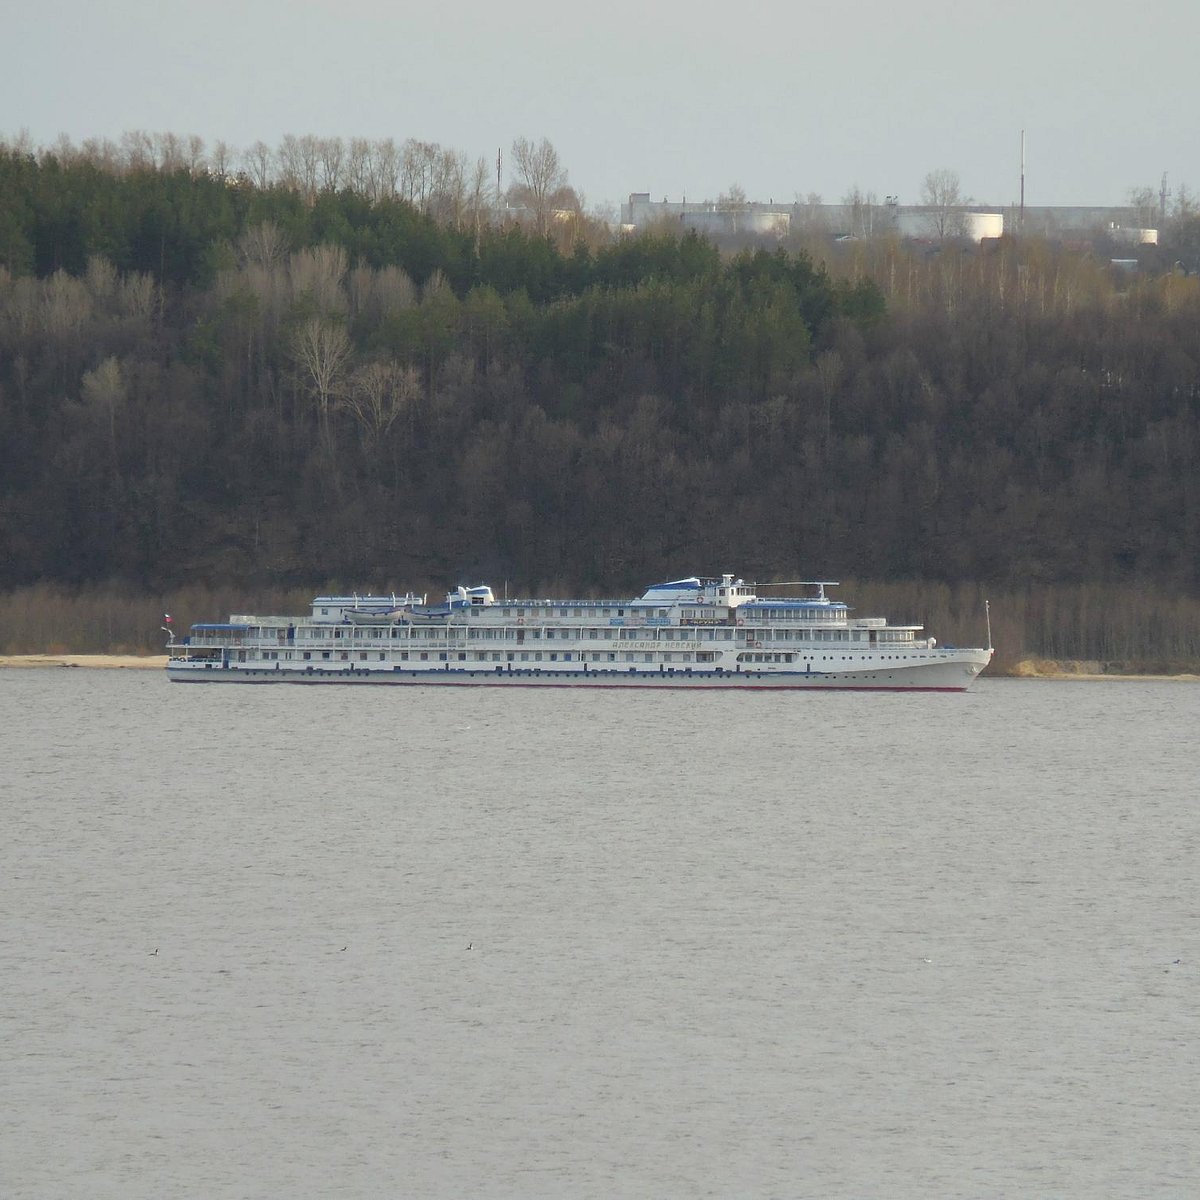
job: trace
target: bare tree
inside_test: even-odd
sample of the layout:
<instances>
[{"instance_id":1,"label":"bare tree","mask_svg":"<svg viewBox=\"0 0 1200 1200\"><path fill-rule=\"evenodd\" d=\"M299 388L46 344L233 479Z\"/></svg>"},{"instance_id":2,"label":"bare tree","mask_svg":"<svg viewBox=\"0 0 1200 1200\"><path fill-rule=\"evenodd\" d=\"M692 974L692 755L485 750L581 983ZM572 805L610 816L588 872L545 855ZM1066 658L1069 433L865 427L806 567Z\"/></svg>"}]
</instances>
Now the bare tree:
<instances>
[{"instance_id":1,"label":"bare tree","mask_svg":"<svg viewBox=\"0 0 1200 1200\"><path fill-rule=\"evenodd\" d=\"M720 194L717 203L719 209L737 212L743 211L747 206L747 196L743 187L735 181L727 191Z\"/></svg>"},{"instance_id":2,"label":"bare tree","mask_svg":"<svg viewBox=\"0 0 1200 1200\"><path fill-rule=\"evenodd\" d=\"M345 313L347 306L343 285L347 271L347 258L345 249L339 245L323 244L315 247L303 248L292 255L289 261L289 274L294 300L308 300L316 312L323 315L339 315Z\"/></svg>"},{"instance_id":3,"label":"bare tree","mask_svg":"<svg viewBox=\"0 0 1200 1200\"><path fill-rule=\"evenodd\" d=\"M966 229L966 219L964 208L971 200L962 195L958 173L944 167L927 173L921 185L921 202L929 211L927 215L931 229L939 239L964 236Z\"/></svg>"},{"instance_id":4,"label":"bare tree","mask_svg":"<svg viewBox=\"0 0 1200 1200\"><path fill-rule=\"evenodd\" d=\"M27 127L23 127L15 136L8 136L0 134L0 148L3 148L23 157L34 157L37 148Z\"/></svg>"},{"instance_id":5,"label":"bare tree","mask_svg":"<svg viewBox=\"0 0 1200 1200\"><path fill-rule=\"evenodd\" d=\"M194 134L187 137L184 149L185 163L190 174L196 177L206 166L204 139Z\"/></svg>"},{"instance_id":6,"label":"bare tree","mask_svg":"<svg viewBox=\"0 0 1200 1200\"><path fill-rule=\"evenodd\" d=\"M159 169L165 172L172 172L182 169L185 165L185 155L183 139L171 132L153 134L156 156Z\"/></svg>"},{"instance_id":7,"label":"bare tree","mask_svg":"<svg viewBox=\"0 0 1200 1200\"><path fill-rule=\"evenodd\" d=\"M155 166L153 138L143 130L132 130L124 133L121 138L121 147L126 167L130 171L150 169Z\"/></svg>"},{"instance_id":8,"label":"bare tree","mask_svg":"<svg viewBox=\"0 0 1200 1200\"><path fill-rule=\"evenodd\" d=\"M161 290L151 274L145 273L133 272L126 275L120 280L116 303L116 310L120 315L139 321L150 322L153 318L161 317L163 298Z\"/></svg>"},{"instance_id":9,"label":"bare tree","mask_svg":"<svg viewBox=\"0 0 1200 1200\"><path fill-rule=\"evenodd\" d=\"M256 188L265 189L270 185L275 156L272 150L265 142L258 140L243 153L243 161L246 172Z\"/></svg>"},{"instance_id":10,"label":"bare tree","mask_svg":"<svg viewBox=\"0 0 1200 1200\"><path fill-rule=\"evenodd\" d=\"M299 181L301 190L306 199L312 201L316 197L319 187L320 140L310 133L297 139L300 169Z\"/></svg>"},{"instance_id":11,"label":"bare tree","mask_svg":"<svg viewBox=\"0 0 1200 1200\"><path fill-rule=\"evenodd\" d=\"M467 192L467 205L473 234L477 251L491 191L491 166L485 158L479 156L472 171Z\"/></svg>"},{"instance_id":12,"label":"bare tree","mask_svg":"<svg viewBox=\"0 0 1200 1200\"><path fill-rule=\"evenodd\" d=\"M292 340L292 356L299 369L316 408L323 429L328 431L328 417L332 404L340 393L345 366L351 351L351 342L342 323L319 317L312 317L297 328Z\"/></svg>"},{"instance_id":13,"label":"bare tree","mask_svg":"<svg viewBox=\"0 0 1200 1200\"><path fill-rule=\"evenodd\" d=\"M400 192L403 198L424 212L432 185L432 160L437 150L433 144L421 142L410 138L405 141L401 149L400 160Z\"/></svg>"},{"instance_id":14,"label":"bare tree","mask_svg":"<svg viewBox=\"0 0 1200 1200\"><path fill-rule=\"evenodd\" d=\"M115 470L117 441L116 428L118 407L124 402L127 389L117 357L109 356L93 370L84 373L82 379L82 399L86 405L104 416L109 430L110 446Z\"/></svg>"},{"instance_id":15,"label":"bare tree","mask_svg":"<svg viewBox=\"0 0 1200 1200\"><path fill-rule=\"evenodd\" d=\"M294 134L285 134L281 140L274 156L277 167L277 176L280 183L289 188L298 188L302 171L298 141Z\"/></svg>"},{"instance_id":16,"label":"bare tree","mask_svg":"<svg viewBox=\"0 0 1200 1200\"><path fill-rule=\"evenodd\" d=\"M544 137L536 144L523 137L513 141L512 154L519 181L509 189L509 200L528 208L532 212L538 233L546 233L553 206L554 195L566 187L568 177L552 144Z\"/></svg>"},{"instance_id":17,"label":"bare tree","mask_svg":"<svg viewBox=\"0 0 1200 1200\"><path fill-rule=\"evenodd\" d=\"M110 305L117 292L118 282L118 273L109 260L99 255L92 255L88 258L84 281L87 289L96 305L102 310Z\"/></svg>"},{"instance_id":18,"label":"bare tree","mask_svg":"<svg viewBox=\"0 0 1200 1200\"><path fill-rule=\"evenodd\" d=\"M439 152L434 163L434 176L430 210L438 220L461 229L463 213L466 205L466 185L467 163L465 155L445 148Z\"/></svg>"},{"instance_id":19,"label":"bare tree","mask_svg":"<svg viewBox=\"0 0 1200 1200\"><path fill-rule=\"evenodd\" d=\"M237 247L242 263L270 267L282 261L288 252L287 241L281 229L272 222L267 221L246 228L238 239Z\"/></svg>"},{"instance_id":20,"label":"bare tree","mask_svg":"<svg viewBox=\"0 0 1200 1200\"><path fill-rule=\"evenodd\" d=\"M109 138L89 138L84 140L81 150L85 160L97 167L114 174L121 174L121 161L119 147Z\"/></svg>"},{"instance_id":21,"label":"bare tree","mask_svg":"<svg viewBox=\"0 0 1200 1200\"><path fill-rule=\"evenodd\" d=\"M64 344L74 339L82 330L84 323L90 319L93 311L92 299L83 283L59 269L42 284L41 325L51 339Z\"/></svg>"},{"instance_id":22,"label":"bare tree","mask_svg":"<svg viewBox=\"0 0 1200 1200\"><path fill-rule=\"evenodd\" d=\"M349 143L345 167L345 179L347 186L359 195L371 196L372 159L370 142L364 138L352 138Z\"/></svg>"},{"instance_id":23,"label":"bare tree","mask_svg":"<svg viewBox=\"0 0 1200 1200\"><path fill-rule=\"evenodd\" d=\"M210 160L210 170L217 178L224 179L231 173L234 153L227 143L222 140L218 140L214 144Z\"/></svg>"},{"instance_id":24,"label":"bare tree","mask_svg":"<svg viewBox=\"0 0 1200 1200\"><path fill-rule=\"evenodd\" d=\"M372 199L391 199L395 196L401 171L401 154L393 139L387 138L377 142L374 148L372 166Z\"/></svg>"},{"instance_id":25,"label":"bare tree","mask_svg":"<svg viewBox=\"0 0 1200 1200\"><path fill-rule=\"evenodd\" d=\"M856 183L842 199L843 206L849 210L850 222L849 232L853 237L864 238L873 236L877 199L876 194L872 191L863 191Z\"/></svg>"},{"instance_id":26,"label":"bare tree","mask_svg":"<svg viewBox=\"0 0 1200 1200\"><path fill-rule=\"evenodd\" d=\"M417 301L416 287L406 273L399 267L392 265L375 270L368 266L356 266L349 274L347 286L351 315L356 318L366 316L372 324L377 324L389 314L413 306Z\"/></svg>"},{"instance_id":27,"label":"bare tree","mask_svg":"<svg viewBox=\"0 0 1200 1200\"><path fill-rule=\"evenodd\" d=\"M380 317L409 308L417 303L417 290L415 284L401 267L394 265L387 265L377 270L373 283L373 299Z\"/></svg>"},{"instance_id":28,"label":"bare tree","mask_svg":"<svg viewBox=\"0 0 1200 1200\"><path fill-rule=\"evenodd\" d=\"M339 136L316 139L321 171L321 186L323 190L337 191L342 181L342 171L345 154L344 143Z\"/></svg>"},{"instance_id":29,"label":"bare tree","mask_svg":"<svg viewBox=\"0 0 1200 1200\"><path fill-rule=\"evenodd\" d=\"M353 415L369 441L375 441L383 437L402 413L415 403L420 394L421 382L419 371L410 366L402 366L394 361L368 363L354 371L341 402L342 406Z\"/></svg>"}]
</instances>

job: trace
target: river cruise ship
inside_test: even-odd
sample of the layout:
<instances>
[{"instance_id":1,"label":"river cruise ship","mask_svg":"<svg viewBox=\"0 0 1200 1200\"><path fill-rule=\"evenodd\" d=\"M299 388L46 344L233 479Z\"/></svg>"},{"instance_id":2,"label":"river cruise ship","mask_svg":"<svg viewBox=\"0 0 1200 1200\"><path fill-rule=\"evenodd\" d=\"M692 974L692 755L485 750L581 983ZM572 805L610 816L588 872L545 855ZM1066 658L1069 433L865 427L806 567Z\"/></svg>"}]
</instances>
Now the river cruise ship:
<instances>
[{"instance_id":1,"label":"river cruise ship","mask_svg":"<svg viewBox=\"0 0 1200 1200\"><path fill-rule=\"evenodd\" d=\"M434 605L417 596L333 595L314 598L310 615L296 617L232 615L227 622L195 624L180 641L170 633L168 676L179 682L344 683L411 685L792 689L964 691L992 659L991 647L970 649L941 646L919 626L890 624L884 617L855 617L846 604L827 595L831 581L762 586L766 594L730 573L719 577L693 577L652 585L637 599L615 600L497 599L490 586L460 587ZM802 589L794 594L770 594L784 586Z\"/></svg>"}]
</instances>

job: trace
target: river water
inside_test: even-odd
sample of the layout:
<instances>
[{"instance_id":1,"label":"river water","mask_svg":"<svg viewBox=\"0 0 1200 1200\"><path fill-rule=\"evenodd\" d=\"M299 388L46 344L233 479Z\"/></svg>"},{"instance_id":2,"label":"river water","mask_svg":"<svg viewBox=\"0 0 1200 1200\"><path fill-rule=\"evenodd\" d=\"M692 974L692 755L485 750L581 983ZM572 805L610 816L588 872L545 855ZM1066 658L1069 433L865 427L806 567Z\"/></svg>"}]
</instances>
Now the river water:
<instances>
[{"instance_id":1,"label":"river water","mask_svg":"<svg viewBox=\"0 0 1200 1200\"><path fill-rule=\"evenodd\" d=\"M663 693L178 686L151 672L64 670L0 671L0 1195L7 1197L1192 1197L1200 1193L1200 892L1197 885L1200 686L1185 683L982 681L967 695Z\"/></svg>"}]
</instances>

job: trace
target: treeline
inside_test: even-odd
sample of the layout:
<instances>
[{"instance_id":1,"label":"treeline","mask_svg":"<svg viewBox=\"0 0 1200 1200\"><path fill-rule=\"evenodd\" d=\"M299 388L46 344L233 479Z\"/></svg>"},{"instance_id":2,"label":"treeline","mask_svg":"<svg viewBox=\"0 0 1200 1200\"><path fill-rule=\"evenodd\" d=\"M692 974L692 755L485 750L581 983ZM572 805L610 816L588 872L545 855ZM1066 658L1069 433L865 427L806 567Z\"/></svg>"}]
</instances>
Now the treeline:
<instances>
[{"instance_id":1,"label":"treeline","mask_svg":"<svg viewBox=\"0 0 1200 1200\"><path fill-rule=\"evenodd\" d=\"M1037 659L1101 664L1102 669L1170 674L1196 670L1200 662L1200 600L1133 585L1052 585L1009 590L972 583L888 582L845 580L838 594L860 616L886 615L901 623L922 623L944 645L986 645L985 601L989 601L996 656L990 674L1005 674ZM114 584L74 588L37 583L0 593L0 655L35 653L163 653L165 644L164 614L171 614L176 634L185 634L190 623L241 613L290 615L307 612L313 595L327 590L322 586L279 588L268 585L186 585L155 594ZM535 586L534 594L561 594L563 584Z\"/></svg>"},{"instance_id":2,"label":"treeline","mask_svg":"<svg viewBox=\"0 0 1200 1200\"><path fill-rule=\"evenodd\" d=\"M0 587L121 585L157 594L185 586L305 587L313 581L435 590L461 580L618 592L676 573L730 569L761 580L795 573L985 585L1018 594L1031 585L1133 585L1195 595L1200 590L1197 425L1200 411L1200 307L1194 279L1127 280L1078 255L1031 242L913 252L894 242L850 244L820 263L799 247L725 254L692 235L571 241L513 224L441 220L400 198L235 181L185 169L112 169L8 149L0 163Z\"/></svg>"}]
</instances>

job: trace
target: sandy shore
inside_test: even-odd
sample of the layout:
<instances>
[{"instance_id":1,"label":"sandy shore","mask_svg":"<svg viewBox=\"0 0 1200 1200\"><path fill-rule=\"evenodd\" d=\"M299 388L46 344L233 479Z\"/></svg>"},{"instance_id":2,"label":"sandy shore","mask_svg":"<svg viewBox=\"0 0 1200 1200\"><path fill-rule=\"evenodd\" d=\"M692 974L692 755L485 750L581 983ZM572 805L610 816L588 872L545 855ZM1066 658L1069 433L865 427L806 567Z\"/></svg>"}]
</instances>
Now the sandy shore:
<instances>
[{"instance_id":1,"label":"sandy shore","mask_svg":"<svg viewBox=\"0 0 1200 1200\"><path fill-rule=\"evenodd\" d=\"M168 658L164 655L149 656L80 654L37 654L33 655L0 655L0 667L28 668L45 667L80 667L114 669L165 669Z\"/></svg>"},{"instance_id":2,"label":"sandy shore","mask_svg":"<svg viewBox=\"0 0 1200 1200\"><path fill-rule=\"evenodd\" d=\"M1130 681L1153 682L1200 682L1200 675L1192 674L1164 675L1142 674L1094 673L1050 672L1045 673L1004 676L994 676L998 678L1017 678L1025 680L1042 680L1094 682L1115 682Z\"/></svg>"},{"instance_id":3,"label":"sandy shore","mask_svg":"<svg viewBox=\"0 0 1200 1200\"><path fill-rule=\"evenodd\" d=\"M1128 673L1117 671L1106 672L1094 670L1099 664L1089 662L1077 663L1038 659L1018 662L1011 671L998 672L992 677L1003 678L1062 680L1089 682L1102 681L1165 681L1200 682L1200 675L1192 673L1166 674Z\"/></svg>"}]
</instances>

